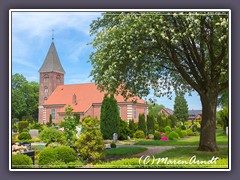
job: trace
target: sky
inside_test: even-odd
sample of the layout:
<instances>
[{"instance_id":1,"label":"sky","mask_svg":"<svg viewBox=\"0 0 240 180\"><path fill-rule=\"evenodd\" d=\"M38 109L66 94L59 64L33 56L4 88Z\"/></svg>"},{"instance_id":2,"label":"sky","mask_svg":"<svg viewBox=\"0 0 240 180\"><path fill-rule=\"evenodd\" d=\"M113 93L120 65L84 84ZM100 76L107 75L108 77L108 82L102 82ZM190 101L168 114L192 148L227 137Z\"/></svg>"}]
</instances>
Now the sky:
<instances>
[{"instance_id":1,"label":"sky","mask_svg":"<svg viewBox=\"0 0 240 180\"><path fill-rule=\"evenodd\" d=\"M54 43L56 48L62 65L66 73L65 76L65 84L75 84L91 82L92 78L89 75L92 69L91 63L88 62L90 53L93 51L91 45L87 45L94 39L90 35L89 31L91 22L101 16L101 12L12 12L12 32L11 36L12 40L12 74L18 73L23 75L29 81L34 81L39 82L39 75L38 71L43 63L44 61L52 41L52 37L54 37ZM192 92L192 96L185 95L188 105L189 110L193 109L198 110L202 109L200 99L196 92ZM150 94L147 98L155 98L158 104L163 104L165 107L173 109L175 94L170 101L167 97L157 98Z\"/></svg>"}]
</instances>

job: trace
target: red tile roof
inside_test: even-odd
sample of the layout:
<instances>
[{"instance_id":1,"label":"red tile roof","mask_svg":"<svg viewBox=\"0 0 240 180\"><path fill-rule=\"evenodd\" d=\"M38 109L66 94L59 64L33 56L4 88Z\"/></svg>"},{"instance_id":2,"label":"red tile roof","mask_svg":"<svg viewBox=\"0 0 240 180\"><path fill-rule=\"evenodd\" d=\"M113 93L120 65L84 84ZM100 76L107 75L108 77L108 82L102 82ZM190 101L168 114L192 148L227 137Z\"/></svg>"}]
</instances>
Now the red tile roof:
<instances>
[{"instance_id":1,"label":"red tile roof","mask_svg":"<svg viewBox=\"0 0 240 180\"><path fill-rule=\"evenodd\" d=\"M85 83L87 84L83 84L63 85L59 85L49 97L48 100L42 105L66 105L64 106L70 105L74 109L73 112L84 112L94 103L102 103L104 96L104 92L100 92L97 88L97 85L94 83ZM127 101L124 101L124 97L120 95L116 96L115 97L117 101L118 102L132 102L132 99L128 99ZM145 101L139 98L137 98L137 103L145 103ZM65 108L63 108L59 111L64 112L65 112ZM75 100L77 103L76 105L74 102ZM76 95L74 99L74 94Z\"/></svg>"}]
</instances>

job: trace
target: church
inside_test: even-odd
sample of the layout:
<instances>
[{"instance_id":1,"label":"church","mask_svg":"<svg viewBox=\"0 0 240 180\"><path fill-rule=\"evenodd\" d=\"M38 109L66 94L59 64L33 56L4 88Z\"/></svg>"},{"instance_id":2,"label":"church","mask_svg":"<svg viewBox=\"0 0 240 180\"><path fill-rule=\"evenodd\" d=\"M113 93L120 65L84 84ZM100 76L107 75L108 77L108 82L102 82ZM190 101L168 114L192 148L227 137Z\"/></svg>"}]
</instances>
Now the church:
<instances>
[{"instance_id":1,"label":"church","mask_svg":"<svg viewBox=\"0 0 240 180\"><path fill-rule=\"evenodd\" d=\"M49 49L45 59L39 71L40 78L39 81L39 113L38 122L42 124L49 122L50 114L52 115L52 122L57 124L64 120L65 115L65 109L69 104L73 109L73 113L80 113L80 121L85 117L89 116L100 119L101 107L102 102L104 97L104 92L100 92L97 88L97 86L95 83L73 84L64 85L64 76L65 72L58 55L54 42L52 42ZM135 103L130 99L126 101L124 99L121 95L116 95L115 98L118 103L119 112L122 119L128 122L130 119L134 119L135 122L138 122L138 117L140 113L147 116L148 112L148 106L146 102L138 97Z\"/></svg>"}]
</instances>

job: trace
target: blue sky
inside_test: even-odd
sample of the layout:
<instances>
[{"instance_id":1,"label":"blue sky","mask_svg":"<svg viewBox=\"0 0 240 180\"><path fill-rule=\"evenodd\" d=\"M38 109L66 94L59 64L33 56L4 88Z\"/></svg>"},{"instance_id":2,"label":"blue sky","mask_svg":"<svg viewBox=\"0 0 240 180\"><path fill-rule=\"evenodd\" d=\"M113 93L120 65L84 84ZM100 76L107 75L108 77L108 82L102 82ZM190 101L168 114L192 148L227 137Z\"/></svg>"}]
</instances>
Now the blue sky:
<instances>
[{"instance_id":1,"label":"blue sky","mask_svg":"<svg viewBox=\"0 0 240 180\"><path fill-rule=\"evenodd\" d=\"M89 75L92 68L91 64L87 62L89 59L89 55L92 51L92 47L86 44L92 41L92 37L89 36L90 23L102 14L99 12L12 12L12 74L19 73L25 76L28 81L39 81L39 75L38 71L42 64L52 41L52 29L54 29L54 42L63 67L66 73L65 76L65 84L74 84L90 82L91 78ZM187 99L189 109L201 109L200 97L194 91L191 96L185 95L186 101ZM163 104L166 107L173 109L175 95L170 101L167 97L159 98L155 98L159 104ZM153 95L148 96L153 98Z\"/></svg>"}]
</instances>

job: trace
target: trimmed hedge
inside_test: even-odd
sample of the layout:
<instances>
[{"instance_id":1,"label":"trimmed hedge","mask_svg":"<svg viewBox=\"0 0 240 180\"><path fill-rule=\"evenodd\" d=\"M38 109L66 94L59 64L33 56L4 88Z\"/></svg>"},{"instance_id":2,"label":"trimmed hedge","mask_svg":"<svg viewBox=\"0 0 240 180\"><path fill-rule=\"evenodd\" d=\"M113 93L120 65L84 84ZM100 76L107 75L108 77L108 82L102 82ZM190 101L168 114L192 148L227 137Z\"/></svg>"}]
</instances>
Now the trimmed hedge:
<instances>
[{"instance_id":1,"label":"trimmed hedge","mask_svg":"<svg viewBox=\"0 0 240 180\"><path fill-rule=\"evenodd\" d=\"M32 164L33 164L32 160L29 156L22 154L18 154L16 155L12 155L12 168L32 168Z\"/></svg>"},{"instance_id":2,"label":"trimmed hedge","mask_svg":"<svg viewBox=\"0 0 240 180\"><path fill-rule=\"evenodd\" d=\"M160 140L162 136L161 136L160 132L155 132L154 135L154 140Z\"/></svg>"},{"instance_id":3,"label":"trimmed hedge","mask_svg":"<svg viewBox=\"0 0 240 180\"><path fill-rule=\"evenodd\" d=\"M145 138L145 134L144 131L140 130L137 130L134 135L135 138Z\"/></svg>"},{"instance_id":4,"label":"trimmed hedge","mask_svg":"<svg viewBox=\"0 0 240 180\"><path fill-rule=\"evenodd\" d=\"M168 136L168 137L170 140L179 139L179 137L178 132L177 134L174 130L173 132L170 132Z\"/></svg>"},{"instance_id":5,"label":"trimmed hedge","mask_svg":"<svg viewBox=\"0 0 240 180\"><path fill-rule=\"evenodd\" d=\"M22 132L18 135L18 139L21 140L28 140L32 139L30 134L26 132Z\"/></svg>"}]
</instances>

